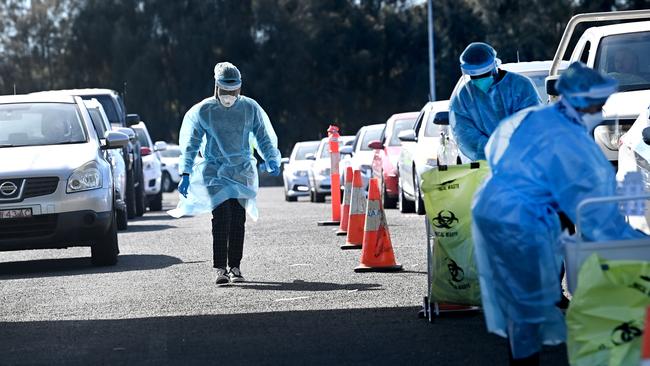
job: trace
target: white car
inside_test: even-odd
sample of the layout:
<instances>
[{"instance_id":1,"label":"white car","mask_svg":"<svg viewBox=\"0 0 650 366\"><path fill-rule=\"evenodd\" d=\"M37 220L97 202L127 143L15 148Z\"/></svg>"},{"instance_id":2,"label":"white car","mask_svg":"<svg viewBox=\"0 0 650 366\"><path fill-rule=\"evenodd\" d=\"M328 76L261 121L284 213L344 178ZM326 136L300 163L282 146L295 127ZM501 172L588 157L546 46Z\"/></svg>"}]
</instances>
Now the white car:
<instances>
[{"instance_id":1,"label":"white car","mask_svg":"<svg viewBox=\"0 0 650 366\"><path fill-rule=\"evenodd\" d=\"M161 211L163 195L162 186L162 163L158 152L166 150L166 143L161 141L153 143L150 136L145 123L141 121L137 124L132 125L131 128L135 131L141 146L141 152L143 164L144 187L147 204L151 211Z\"/></svg>"},{"instance_id":2,"label":"white car","mask_svg":"<svg viewBox=\"0 0 650 366\"><path fill-rule=\"evenodd\" d=\"M371 142L380 139L385 128L386 124L375 124L362 127L355 136L351 146L345 146L342 150L344 154L341 162L339 166L339 172L342 182L341 187L344 187L345 173L348 167L352 167L353 170L360 170L362 175L362 183L365 190L368 190L368 183L372 175L372 167L375 151L367 145Z\"/></svg>"},{"instance_id":3,"label":"white car","mask_svg":"<svg viewBox=\"0 0 650 366\"><path fill-rule=\"evenodd\" d=\"M162 188L163 192L173 192L180 182L181 178L179 170L179 158L181 155L181 151L178 145L167 143L167 150L160 151L159 155L162 163Z\"/></svg>"},{"instance_id":4,"label":"white car","mask_svg":"<svg viewBox=\"0 0 650 366\"><path fill-rule=\"evenodd\" d=\"M115 265L119 251L116 218L114 184L111 165L106 159L105 150L122 148L130 142L128 136L120 132L108 131L103 136L97 134L82 98L62 95L44 95L0 96L0 188L0 251L35 249L63 248L77 246L90 246L93 265Z\"/></svg>"},{"instance_id":5,"label":"white car","mask_svg":"<svg viewBox=\"0 0 650 366\"><path fill-rule=\"evenodd\" d=\"M285 201L296 201L298 197L309 195L309 170L314 161L307 158L308 154L315 155L320 144L320 141L307 141L296 143L289 158L283 158L282 162L284 165L283 174Z\"/></svg>"},{"instance_id":6,"label":"white car","mask_svg":"<svg viewBox=\"0 0 650 366\"><path fill-rule=\"evenodd\" d=\"M125 200L126 178L126 165L121 151L116 149L110 149L105 151L105 158L111 164L114 181L115 193L115 198L117 225L118 230L126 230L128 227L128 214ZM95 99L84 100L84 103L87 108L96 132L98 136L105 136L107 132L115 129L121 132L118 128L112 128L110 123L101 104Z\"/></svg>"},{"instance_id":7,"label":"white car","mask_svg":"<svg viewBox=\"0 0 650 366\"><path fill-rule=\"evenodd\" d=\"M314 161L308 172L310 189L310 198L311 202L325 202L325 197L331 194L331 159L329 149L328 138L323 138L320 143L316 154L308 154L307 159ZM341 136L339 139L340 146L344 146L355 138L352 136Z\"/></svg>"}]
</instances>

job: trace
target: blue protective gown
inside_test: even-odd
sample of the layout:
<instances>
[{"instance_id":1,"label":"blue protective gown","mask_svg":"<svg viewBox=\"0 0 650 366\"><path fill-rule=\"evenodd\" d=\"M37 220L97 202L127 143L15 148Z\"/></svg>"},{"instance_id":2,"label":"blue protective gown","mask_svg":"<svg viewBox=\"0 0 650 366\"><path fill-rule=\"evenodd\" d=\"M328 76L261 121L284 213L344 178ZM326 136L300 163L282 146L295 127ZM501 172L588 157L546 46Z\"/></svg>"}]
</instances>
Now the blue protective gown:
<instances>
[{"instance_id":1,"label":"blue protective gown","mask_svg":"<svg viewBox=\"0 0 650 366\"><path fill-rule=\"evenodd\" d=\"M558 344L565 340L565 325L563 315L555 305L560 298L560 267L562 256L558 211L564 211L572 221L576 223L576 208L583 199L616 195L615 171L582 124L575 110L562 100L552 105L525 110L503 121L493 134L486 148L486 154L492 173L474 197L473 212L473 232L482 299L488 331L509 338L514 357L523 358L540 350L542 344ZM592 205L583 212L581 225L585 239L598 241L635 238L644 236L628 225L615 204Z\"/></svg>"},{"instance_id":2,"label":"blue protective gown","mask_svg":"<svg viewBox=\"0 0 650 366\"><path fill-rule=\"evenodd\" d=\"M541 104L540 98L531 80L524 76L511 72L506 72L502 79L497 82L488 89L487 94L468 81L451 99L450 106L450 124L457 142L462 153L470 159L474 161L485 159L484 148L490 136L503 119L523 109Z\"/></svg>"},{"instance_id":3,"label":"blue protective gown","mask_svg":"<svg viewBox=\"0 0 650 366\"><path fill-rule=\"evenodd\" d=\"M185 114L179 136L179 143L181 150L179 169L181 173L190 173L190 185L187 198L181 197L177 208L169 212L173 217L209 212L228 199L237 199L255 221L259 215L255 203L258 187L257 162L253 155L254 147L266 162L275 161L279 167L281 155L277 147L277 138L267 115L257 102L245 96L239 96L238 100L229 108L224 107L215 97L210 97L195 105ZM196 158L199 150L203 158Z\"/></svg>"}]
</instances>

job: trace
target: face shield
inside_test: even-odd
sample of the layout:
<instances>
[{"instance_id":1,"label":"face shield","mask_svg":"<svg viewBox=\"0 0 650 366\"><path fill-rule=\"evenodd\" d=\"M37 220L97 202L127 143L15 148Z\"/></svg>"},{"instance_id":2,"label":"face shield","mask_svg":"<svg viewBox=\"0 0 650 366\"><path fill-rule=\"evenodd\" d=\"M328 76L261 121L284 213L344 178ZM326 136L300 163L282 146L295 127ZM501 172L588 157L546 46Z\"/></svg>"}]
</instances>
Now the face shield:
<instances>
[{"instance_id":1,"label":"face shield","mask_svg":"<svg viewBox=\"0 0 650 366\"><path fill-rule=\"evenodd\" d=\"M221 104L227 108L230 108L239 98L240 93L241 89L240 88L233 90L226 90L221 88L217 85L217 96Z\"/></svg>"}]
</instances>

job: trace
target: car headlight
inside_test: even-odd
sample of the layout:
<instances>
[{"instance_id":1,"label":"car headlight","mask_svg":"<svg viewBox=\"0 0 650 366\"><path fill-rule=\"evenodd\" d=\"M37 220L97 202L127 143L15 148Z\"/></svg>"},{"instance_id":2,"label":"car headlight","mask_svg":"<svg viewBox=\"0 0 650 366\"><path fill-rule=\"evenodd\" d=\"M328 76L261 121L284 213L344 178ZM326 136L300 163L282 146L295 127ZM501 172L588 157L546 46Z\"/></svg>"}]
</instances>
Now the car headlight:
<instances>
[{"instance_id":1,"label":"car headlight","mask_svg":"<svg viewBox=\"0 0 650 366\"><path fill-rule=\"evenodd\" d=\"M101 188L103 184L102 175L95 161L91 161L76 169L68 179L67 186L67 193L72 193L97 189Z\"/></svg>"}]
</instances>

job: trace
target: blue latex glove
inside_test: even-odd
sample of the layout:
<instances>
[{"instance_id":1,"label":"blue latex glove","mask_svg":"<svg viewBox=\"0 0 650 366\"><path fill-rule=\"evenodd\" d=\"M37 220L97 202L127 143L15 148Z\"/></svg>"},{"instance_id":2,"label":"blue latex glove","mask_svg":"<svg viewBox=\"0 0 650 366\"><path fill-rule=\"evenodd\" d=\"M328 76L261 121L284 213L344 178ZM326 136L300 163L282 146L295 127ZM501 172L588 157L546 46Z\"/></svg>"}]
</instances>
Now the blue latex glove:
<instances>
[{"instance_id":1,"label":"blue latex glove","mask_svg":"<svg viewBox=\"0 0 650 366\"><path fill-rule=\"evenodd\" d=\"M189 176L187 175L183 175L180 183L178 189L179 193L185 197L186 199L187 197L188 190L190 183Z\"/></svg>"},{"instance_id":2,"label":"blue latex glove","mask_svg":"<svg viewBox=\"0 0 650 366\"><path fill-rule=\"evenodd\" d=\"M268 163L268 167L270 170L269 174L270 173L273 176L279 176L280 174L280 167L276 161L272 160L269 162Z\"/></svg>"}]
</instances>

